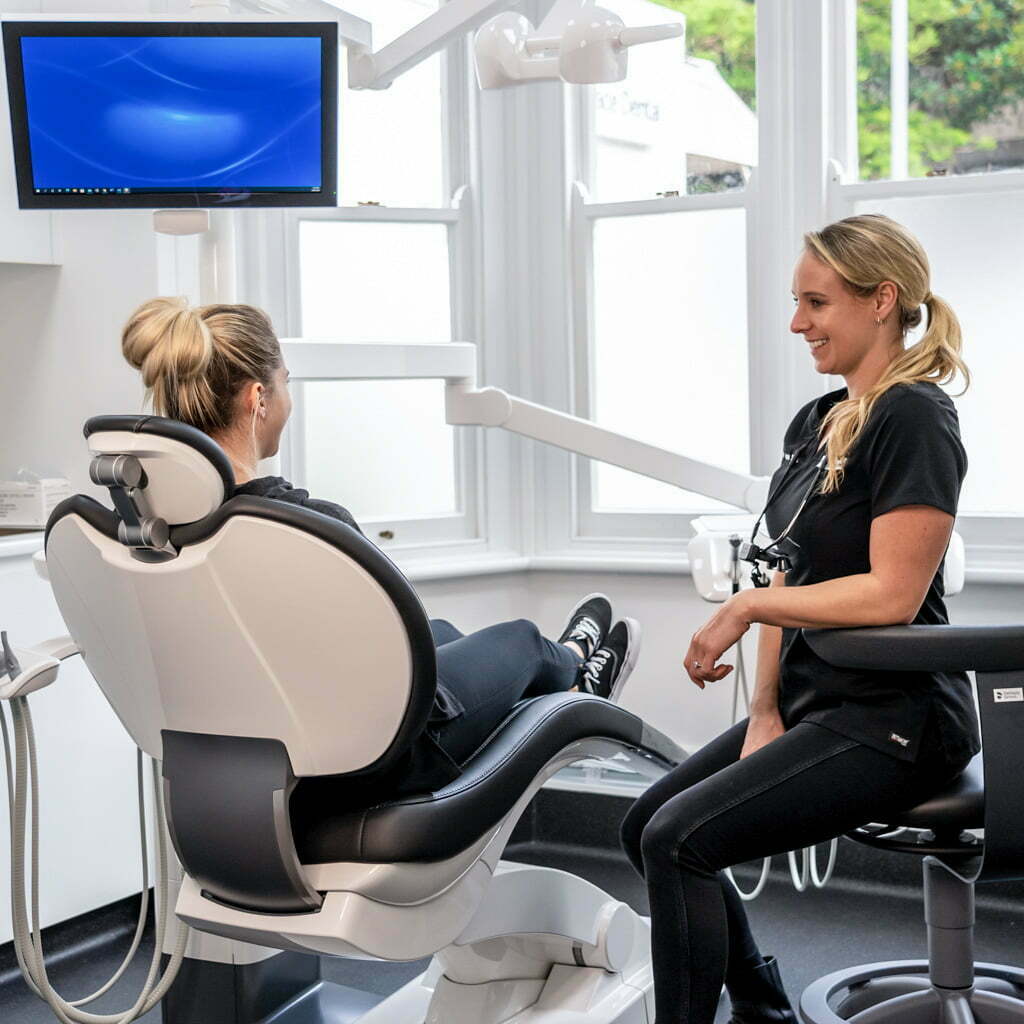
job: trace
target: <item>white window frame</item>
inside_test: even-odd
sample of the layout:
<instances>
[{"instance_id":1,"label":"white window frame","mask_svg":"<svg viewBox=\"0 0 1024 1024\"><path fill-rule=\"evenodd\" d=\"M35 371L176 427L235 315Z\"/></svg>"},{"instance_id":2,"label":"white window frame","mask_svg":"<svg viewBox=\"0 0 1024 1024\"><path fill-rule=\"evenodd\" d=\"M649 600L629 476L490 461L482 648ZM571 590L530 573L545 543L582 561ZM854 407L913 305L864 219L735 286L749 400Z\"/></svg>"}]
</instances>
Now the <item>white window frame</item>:
<instances>
[{"instance_id":1,"label":"white window frame","mask_svg":"<svg viewBox=\"0 0 1024 1024\"><path fill-rule=\"evenodd\" d=\"M479 249L475 186L478 178L475 132L477 113L466 40L459 40L442 52L443 189L450 197L449 204L430 207L359 205L269 211L246 222L240 276L253 300L269 311L281 337L297 339L301 336L301 290L299 250L300 225L306 221L350 223L442 224L447 229L448 239L452 341L479 337L479 270L475 254ZM454 428L456 511L447 514L361 521L365 533L388 552L414 562L449 561L487 552L486 506L483 499L484 447L479 429ZM294 413L281 441L280 472L299 486L307 478L303 432L305 384L298 382L292 386ZM328 347L364 339L349 338L321 342ZM402 341L432 343L439 339L423 337ZM374 197L366 196L359 203L373 203Z\"/></svg>"},{"instance_id":2,"label":"white window frame","mask_svg":"<svg viewBox=\"0 0 1024 1024\"><path fill-rule=\"evenodd\" d=\"M893 21L893 118L904 122L893 126L893 167L899 176L884 180L860 181L858 163L856 73L857 65L856 0L832 0L836 50L841 58L832 65L833 119L841 129L834 137L833 151L827 174L827 218L830 222L853 214L858 204L868 200L1006 194L1024 200L1024 170L916 178L906 178L908 133L906 129L908 106L906 99L906 68L895 68L896 40L906 40L907 6L905 0L894 0L889 14ZM965 540L969 580L1020 581L1024 576L1024 515L975 514L957 516L957 530Z\"/></svg>"},{"instance_id":3,"label":"white window frame","mask_svg":"<svg viewBox=\"0 0 1024 1024\"><path fill-rule=\"evenodd\" d=\"M594 342L595 331L593 269L595 228L598 222L619 217L664 216L717 210L742 209L745 213L748 253L751 245L751 211L756 199L756 174L752 174L745 189L719 193L602 203L588 201L586 186L577 180L572 187L571 231L574 257L573 309L575 364L578 369L574 395L577 415L593 419L595 363ZM708 513L702 511L662 512L600 512L593 509L594 466L590 461L575 459L575 478L578 515L577 536L619 538L636 541L651 533L660 534L689 535L691 518ZM748 273L747 286L747 309L751 306L753 284ZM681 438L673 447L685 450L685 439ZM758 398L752 393L751 403Z\"/></svg>"},{"instance_id":4,"label":"white window frame","mask_svg":"<svg viewBox=\"0 0 1024 1024\"><path fill-rule=\"evenodd\" d=\"M568 341L572 409L586 417L591 401L593 223L601 216L666 213L743 204L747 210L751 473L765 475L775 470L782 435L796 407L842 383L817 375L789 334L791 269L800 248L802 233L850 214L854 203L872 197L931 196L1024 191L1024 171L879 182L854 182L840 169L852 166L857 153L856 100L856 0L830 0L814 5L794 0L759 0L757 14L757 72L759 164L743 192L652 199L623 203L591 203L578 183L571 185L568 209L573 328ZM686 514L592 512L589 462L575 459L568 493L554 494L548 472L548 514L556 524L535 562L552 567L597 566L672 571L686 567L683 551L691 532ZM957 527L967 543L968 580L979 582L1009 582L1024 579L1024 517L960 516ZM579 179L588 165L587 104L579 89L566 102L567 171Z\"/></svg>"},{"instance_id":5,"label":"white window frame","mask_svg":"<svg viewBox=\"0 0 1024 1024\"><path fill-rule=\"evenodd\" d=\"M809 395L825 393L828 384L798 357L804 354L788 339L790 271L800 242L800 223L816 226L824 209L824 176L817 182L810 167L824 165L823 118L813 132L795 133L794 124L814 113L815 100L821 104L827 63L822 46L827 14L822 5L805 5L796 0L763 0L758 4L757 71L759 160L743 190L690 196L683 195L610 203L592 203L581 180L594 165L588 127L592 123L591 100L583 89L574 90L566 106L566 134L572 183L569 210L573 325L570 346L573 410L586 417L592 407L593 325L593 224L602 217L676 214L694 211L744 208L746 215L750 472L756 475L771 474L778 462L781 439L793 412ZM686 569L685 548L693 517L707 513L594 512L591 505L591 464L574 459L567 513L562 512L560 536L554 537L544 560L553 566L589 561L612 567L628 558L650 572ZM685 437L675 447L686 452Z\"/></svg>"}]
</instances>

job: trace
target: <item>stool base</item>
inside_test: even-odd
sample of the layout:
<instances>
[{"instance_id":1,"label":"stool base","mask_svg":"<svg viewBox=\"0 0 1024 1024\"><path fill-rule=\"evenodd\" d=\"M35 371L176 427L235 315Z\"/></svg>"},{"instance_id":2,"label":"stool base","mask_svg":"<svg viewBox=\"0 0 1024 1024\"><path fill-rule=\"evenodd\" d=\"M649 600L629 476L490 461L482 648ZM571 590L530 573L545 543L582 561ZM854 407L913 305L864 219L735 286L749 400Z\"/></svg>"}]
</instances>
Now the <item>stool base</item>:
<instances>
[{"instance_id":1,"label":"stool base","mask_svg":"<svg viewBox=\"0 0 1024 1024\"><path fill-rule=\"evenodd\" d=\"M928 961L918 960L881 962L842 970L818 979L806 988L800 997L799 1012L804 1024L964 1024L1024 1024L1024 970L997 964L978 963L974 965L975 981L971 989L938 989L930 983Z\"/></svg>"}]
</instances>

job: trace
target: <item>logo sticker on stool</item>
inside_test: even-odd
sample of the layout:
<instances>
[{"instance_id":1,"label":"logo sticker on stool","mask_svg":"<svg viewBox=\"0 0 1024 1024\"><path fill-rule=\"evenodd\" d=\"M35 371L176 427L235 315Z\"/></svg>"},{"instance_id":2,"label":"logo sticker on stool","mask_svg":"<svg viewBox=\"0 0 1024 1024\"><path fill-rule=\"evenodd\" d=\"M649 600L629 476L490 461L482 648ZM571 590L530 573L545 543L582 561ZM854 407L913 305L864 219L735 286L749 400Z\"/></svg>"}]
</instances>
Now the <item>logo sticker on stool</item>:
<instances>
[{"instance_id":1,"label":"logo sticker on stool","mask_svg":"<svg viewBox=\"0 0 1024 1024\"><path fill-rule=\"evenodd\" d=\"M994 689L994 700L996 703L1009 702L1024 702L1024 688L1018 687L1014 688Z\"/></svg>"}]
</instances>

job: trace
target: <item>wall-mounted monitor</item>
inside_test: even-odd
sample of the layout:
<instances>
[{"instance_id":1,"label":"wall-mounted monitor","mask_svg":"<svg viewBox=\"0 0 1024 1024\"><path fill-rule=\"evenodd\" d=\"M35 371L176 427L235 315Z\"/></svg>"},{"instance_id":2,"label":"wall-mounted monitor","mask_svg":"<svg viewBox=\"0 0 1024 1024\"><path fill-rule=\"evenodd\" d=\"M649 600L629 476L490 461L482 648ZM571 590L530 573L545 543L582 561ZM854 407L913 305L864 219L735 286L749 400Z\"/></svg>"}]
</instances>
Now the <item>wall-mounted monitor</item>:
<instances>
[{"instance_id":1,"label":"wall-mounted monitor","mask_svg":"<svg viewBox=\"0 0 1024 1024\"><path fill-rule=\"evenodd\" d=\"M328 206L337 204L337 148L338 32L336 23L254 21L224 22L108 22L5 20L3 39L20 207L50 209L141 207Z\"/></svg>"}]
</instances>

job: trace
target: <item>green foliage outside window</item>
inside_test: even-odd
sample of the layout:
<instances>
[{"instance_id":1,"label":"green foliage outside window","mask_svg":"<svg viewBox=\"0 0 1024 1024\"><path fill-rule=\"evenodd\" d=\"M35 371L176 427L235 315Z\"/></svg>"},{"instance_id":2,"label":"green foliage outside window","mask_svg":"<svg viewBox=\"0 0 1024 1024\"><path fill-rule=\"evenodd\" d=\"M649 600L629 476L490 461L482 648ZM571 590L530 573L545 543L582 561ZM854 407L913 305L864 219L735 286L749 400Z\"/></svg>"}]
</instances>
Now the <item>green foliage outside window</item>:
<instances>
[{"instance_id":1,"label":"green foliage outside window","mask_svg":"<svg viewBox=\"0 0 1024 1024\"><path fill-rule=\"evenodd\" d=\"M922 176L937 169L948 169L959 149L995 149L997 140L980 127L1003 109L1024 102L1024 0L909 0L909 169L911 176ZM861 179L885 178L890 172L890 0L859 0L857 7L858 61L858 116ZM755 103L755 0L655 0L663 6L682 12L687 18L687 53L714 61L727 82L753 110Z\"/></svg>"}]
</instances>

